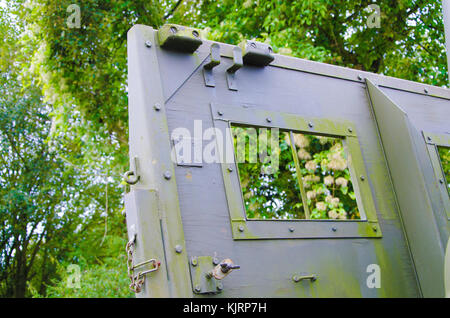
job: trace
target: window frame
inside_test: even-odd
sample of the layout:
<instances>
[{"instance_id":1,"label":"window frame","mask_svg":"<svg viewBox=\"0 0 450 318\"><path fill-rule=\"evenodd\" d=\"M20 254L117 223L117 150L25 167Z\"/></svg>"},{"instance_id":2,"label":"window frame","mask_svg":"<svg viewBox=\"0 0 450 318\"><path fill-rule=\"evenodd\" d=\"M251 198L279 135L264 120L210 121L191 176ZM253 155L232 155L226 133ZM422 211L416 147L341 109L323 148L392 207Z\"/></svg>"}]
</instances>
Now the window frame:
<instances>
[{"instance_id":1,"label":"window frame","mask_svg":"<svg viewBox=\"0 0 450 318\"><path fill-rule=\"evenodd\" d=\"M211 111L214 127L220 130L225 139L232 140L230 125L235 124L253 127L276 128L285 131L342 138L349 165L351 180L356 196L361 219L355 220L305 219L281 220L263 220L247 219L243 200L238 167L236 163L233 146L233 163L220 162L222 172L231 225L233 240L260 239L320 238L381 238L382 234L377 215L370 185L370 179L367 174L354 124L348 121L319 118L310 118L293 114L277 112L259 109L255 107L241 107L211 103Z\"/></svg>"},{"instance_id":2,"label":"window frame","mask_svg":"<svg viewBox=\"0 0 450 318\"><path fill-rule=\"evenodd\" d=\"M450 134L441 133L437 133L427 132L423 131L423 134L430 159L436 179L436 183L440 193L444 209L448 220L450 221L450 196L447 187L446 181L449 182L450 180L446 180L438 151L438 146L443 147L450 148ZM444 183L440 183L439 179L440 180L444 180Z\"/></svg>"}]
</instances>

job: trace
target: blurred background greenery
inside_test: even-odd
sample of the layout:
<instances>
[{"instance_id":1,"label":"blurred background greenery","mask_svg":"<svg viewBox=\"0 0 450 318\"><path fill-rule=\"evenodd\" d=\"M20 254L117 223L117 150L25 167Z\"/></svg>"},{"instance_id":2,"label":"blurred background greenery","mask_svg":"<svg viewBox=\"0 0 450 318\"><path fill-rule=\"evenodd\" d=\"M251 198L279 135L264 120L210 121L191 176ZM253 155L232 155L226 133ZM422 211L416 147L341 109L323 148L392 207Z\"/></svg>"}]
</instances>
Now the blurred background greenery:
<instances>
[{"instance_id":1,"label":"blurred background greenery","mask_svg":"<svg viewBox=\"0 0 450 318\"><path fill-rule=\"evenodd\" d=\"M206 29L209 39L235 44L244 39L254 39L270 44L277 53L369 71L439 86L446 86L447 76L441 1L399 0L378 1L381 11L381 28L368 28L366 22L372 12L366 8L374 1L311 0L297 1L263 0L223 1L82 0L0 0L0 7L0 103L0 297L133 297L128 288L125 256L126 230L122 196L124 190L120 176L128 167L126 33L136 23L158 27L165 23L174 23ZM68 28L66 21L70 14L66 10L73 2L81 8L81 28ZM78 264L81 269L81 288L68 288L68 264Z\"/></svg>"}]
</instances>

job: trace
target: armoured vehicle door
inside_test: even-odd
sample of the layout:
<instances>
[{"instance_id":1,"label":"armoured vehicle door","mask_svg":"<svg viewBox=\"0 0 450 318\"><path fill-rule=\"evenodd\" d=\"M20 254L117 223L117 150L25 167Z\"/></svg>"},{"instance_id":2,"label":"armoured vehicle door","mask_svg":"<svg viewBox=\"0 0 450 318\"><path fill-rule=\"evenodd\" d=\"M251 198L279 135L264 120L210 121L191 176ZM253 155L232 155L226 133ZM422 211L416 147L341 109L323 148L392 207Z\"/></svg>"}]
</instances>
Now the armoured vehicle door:
<instances>
[{"instance_id":1,"label":"armoured vehicle door","mask_svg":"<svg viewBox=\"0 0 450 318\"><path fill-rule=\"evenodd\" d=\"M159 31L137 24L128 33L130 170L124 177L131 186L125 197L129 238L128 249L133 255L133 286L142 297L444 297L444 257L449 231L447 182L445 178L445 151L449 145L450 92L444 89L344 68L273 54L271 46L253 41L246 41L237 46L203 40L200 30L165 24Z\"/></svg>"}]
</instances>

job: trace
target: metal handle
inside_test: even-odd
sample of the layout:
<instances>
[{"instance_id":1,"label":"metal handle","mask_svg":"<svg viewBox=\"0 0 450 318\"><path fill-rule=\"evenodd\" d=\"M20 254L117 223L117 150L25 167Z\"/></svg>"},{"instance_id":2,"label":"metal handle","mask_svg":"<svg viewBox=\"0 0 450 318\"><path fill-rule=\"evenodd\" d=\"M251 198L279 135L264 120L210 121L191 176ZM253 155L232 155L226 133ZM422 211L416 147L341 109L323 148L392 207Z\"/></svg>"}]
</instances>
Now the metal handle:
<instances>
[{"instance_id":1,"label":"metal handle","mask_svg":"<svg viewBox=\"0 0 450 318\"><path fill-rule=\"evenodd\" d=\"M301 276L295 275L292 277L292 280L297 283L303 280L310 280L312 282L316 281L318 279L318 275L316 274L313 274L309 275L305 275Z\"/></svg>"},{"instance_id":2,"label":"metal handle","mask_svg":"<svg viewBox=\"0 0 450 318\"><path fill-rule=\"evenodd\" d=\"M159 269L161 262L156 260L157 259L151 259L137 264L132 267L132 270L137 269L135 268L140 267L147 264L152 263L154 267L152 269L144 271L138 273L138 277L142 276L151 272L157 271Z\"/></svg>"}]
</instances>

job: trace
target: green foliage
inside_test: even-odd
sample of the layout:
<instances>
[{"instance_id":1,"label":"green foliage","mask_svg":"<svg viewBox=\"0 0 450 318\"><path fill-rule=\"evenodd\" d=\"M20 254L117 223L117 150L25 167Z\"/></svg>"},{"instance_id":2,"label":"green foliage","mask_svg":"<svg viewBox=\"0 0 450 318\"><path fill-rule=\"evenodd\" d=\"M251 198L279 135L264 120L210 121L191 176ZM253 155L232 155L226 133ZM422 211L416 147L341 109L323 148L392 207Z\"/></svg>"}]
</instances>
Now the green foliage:
<instances>
[{"instance_id":1,"label":"green foliage","mask_svg":"<svg viewBox=\"0 0 450 318\"><path fill-rule=\"evenodd\" d=\"M356 197L353 188L346 153L341 139L329 137L321 137L310 135L294 134L294 141L299 149L297 153L300 161L301 171L303 178L303 183L306 193L307 201L311 214L311 219L359 219L360 217L356 202Z\"/></svg>"},{"instance_id":2,"label":"green foliage","mask_svg":"<svg viewBox=\"0 0 450 318\"><path fill-rule=\"evenodd\" d=\"M46 297L96 298L101 297L133 297L134 295L128 288L130 281L126 274L127 270L126 265L126 254L122 251L127 240L116 237L110 237L106 240L111 242L107 246L109 256L99 256L98 264L90 264L90 262L82 262L80 276L80 288L76 288L68 283L74 273L67 270L69 264L65 264L58 268L60 278L52 281L53 284L48 287ZM41 295L35 293L33 297L41 297Z\"/></svg>"},{"instance_id":3,"label":"green foliage","mask_svg":"<svg viewBox=\"0 0 450 318\"><path fill-rule=\"evenodd\" d=\"M438 152L443 172L447 183L447 187L449 195L450 195L450 148L446 147L438 147Z\"/></svg>"},{"instance_id":4,"label":"green foliage","mask_svg":"<svg viewBox=\"0 0 450 318\"><path fill-rule=\"evenodd\" d=\"M236 136L235 141L235 148L237 153L242 152L245 156L244 160L238 160L238 166L244 201L247 217L251 219L304 219L305 215L300 194L300 189L298 184L295 165L290 146L286 139L290 135L286 132L280 132L272 144L272 134L268 131L265 138L261 138L264 130L259 130L258 134L255 130L251 130L238 127L233 127L233 134ZM256 142L258 139L258 149L267 149L267 156L261 156L264 152L260 152L256 157ZM251 155L250 139L254 146L254 156ZM278 160L273 160L273 152L277 152ZM263 139L267 140L267 148L264 144ZM251 131L255 131L252 137ZM241 149L240 145L246 147Z\"/></svg>"},{"instance_id":5,"label":"green foliage","mask_svg":"<svg viewBox=\"0 0 450 318\"><path fill-rule=\"evenodd\" d=\"M241 187L247 218L254 219L359 219L360 217L352 184L346 153L341 139L294 133L292 141L289 132L280 132L276 135L273 130L266 133L266 129L258 129L247 127L233 127L234 145L238 166ZM304 204L307 204L310 215L306 214ZM295 160L299 165L297 170ZM302 184L297 184L300 179Z\"/></svg>"},{"instance_id":6,"label":"green foliage","mask_svg":"<svg viewBox=\"0 0 450 318\"><path fill-rule=\"evenodd\" d=\"M443 24L441 12L441 1L410 0L375 2L380 6L381 16L381 28L369 28L366 23L370 15L375 12L367 8L373 1L340 1L318 0L294 1L268 0L224 1L204 0L199 3L195 1L184 1L169 21L187 25L208 28L210 39L236 44L244 39L254 39L268 43L278 52L317 61L329 63L441 86L447 85Z\"/></svg>"}]
</instances>

